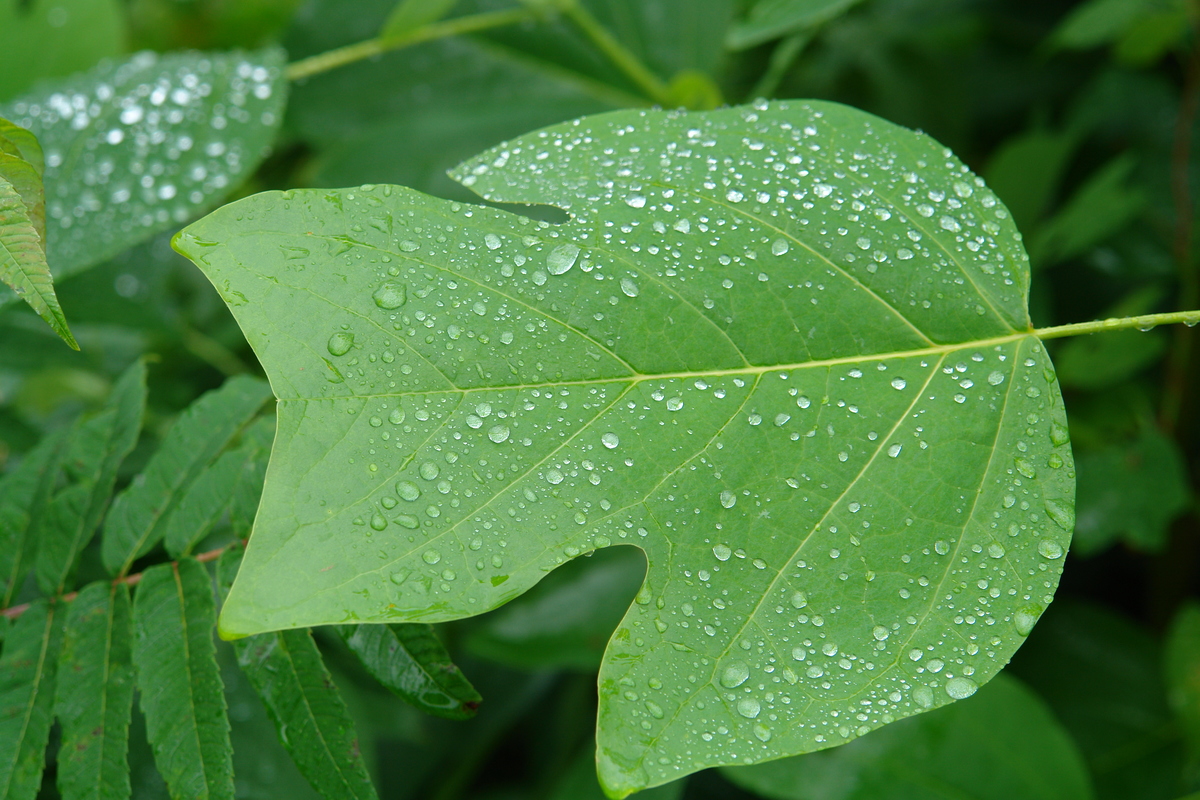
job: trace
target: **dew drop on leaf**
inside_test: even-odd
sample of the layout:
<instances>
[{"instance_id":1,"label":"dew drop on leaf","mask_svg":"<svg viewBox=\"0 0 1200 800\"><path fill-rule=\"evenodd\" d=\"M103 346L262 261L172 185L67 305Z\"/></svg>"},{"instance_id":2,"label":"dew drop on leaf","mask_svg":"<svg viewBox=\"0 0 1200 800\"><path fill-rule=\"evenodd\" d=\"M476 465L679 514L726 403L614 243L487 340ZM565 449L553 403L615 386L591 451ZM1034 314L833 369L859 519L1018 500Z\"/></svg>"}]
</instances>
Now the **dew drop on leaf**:
<instances>
[{"instance_id":1,"label":"dew drop on leaf","mask_svg":"<svg viewBox=\"0 0 1200 800\"><path fill-rule=\"evenodd\" d=\"M405 305L407 298L407 290L404 284L385 283L376 289L372 295L375 305L382 309L389 310L395 309Z\"/></svg>"},{"instance_id":2,"label":"dew drop on leaf","mask_svg":"<svg viewBox=\"0 0 1200 800\"><path fill-rule=\"evenodd\" d=\"M339 332L332 335L327 342L327 349L330 354L336 356L342 356L349 352L354 345L354 335L350 333Z\"/></svg>"}]
</instances>

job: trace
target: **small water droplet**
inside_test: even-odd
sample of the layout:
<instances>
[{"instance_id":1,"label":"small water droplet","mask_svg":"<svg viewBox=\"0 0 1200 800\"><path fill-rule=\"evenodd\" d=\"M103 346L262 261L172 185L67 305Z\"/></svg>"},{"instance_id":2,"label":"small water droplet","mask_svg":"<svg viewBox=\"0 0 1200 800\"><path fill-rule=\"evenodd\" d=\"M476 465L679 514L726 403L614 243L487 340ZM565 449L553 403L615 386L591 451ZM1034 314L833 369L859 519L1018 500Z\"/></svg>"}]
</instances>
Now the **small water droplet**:
<instances>
[{"instance_id":1,"label":"small water droplet","mask_svg":"<svg viewBox=\"0 0 1200 800\"><path fill-rule=\"evenodd\" d=\"M546 472L545 478L550 484L555 485L560 484L564 479L564 474L557 469L552 468Z\"/></svg>"},{"instance_id":2,"label":"small water droplet","mask_svg":"<svg viewBox=\"0 0 1200 800\"><path fill-rule=\"evenodd\" d=\"M877 625L872 629L872 634L875 639L879 641L885 641L889 636L889 632L887 628L881 625Z\"/></svg>"},{"instance_id":3,"label":"small water droplet","mask_svg":"<svg viewBox=\"0 0 1200 800\"><path fill-rule=\"evenodd\" d=\"M354 334L340 332L332 335L327 342L327 349L330 354L336 356L341 356L350 351L354 344Z\"/></svg>"},{"instance_id":4,"label":"small water droplet","mask_svg":"<svg viewBox=\"0 0 1200 800\"><path fill-rule=\"evenodd\" d=\"M719 497L720 503L724 508L731 508L736 504L737 500L736 495L732 492L728 490L725 490L721 492Z\"/></svg>"},{"instance_id":5,"label":"small water droplet","mask_svg":"<svg viewBox=\"0 0 1200 800\"><path fill-rule=\"evenodd\" d=\"M1060 446L1068 444L1070 440L1069 429L1065 426L1056 421L1051 424L1050 431L1050 439L1052 444L1056 446Z\"/></svg>"},{"instance_id":6,"label":"small water droplet","mask_svg":"<svg viewBox=\"0 0 1200 800\"><path fill-rule=\"evenodd\" d=\"M905 389L907 385L906 381L902 378L896 378L891 381L891 386L897 390L901 390Z\"/></svg>"},{"instance_id":7,"label":"small water droplet","mask_svg":"<svg viewBox=\"0 0 1200 800\"><path fill-rule=\"evenodd\" d=\"M797 609L801 609L807 607L807 597L803 591L795 591L791 596L790 601L792 606Z\"/></svg>"},{"instance_id":8,"label":"small water droplet","mask_svg":"<svg viewBox=\"0 0 1200 800\"><path fill-rule=\"evenodd\" d=\"M421 494L419 487L414 483L407 481L401 481L396 484L396 489L399 496L404 500L410 502L417 500Z\"/></svg>"},{"instance_id":9,"label":"small water droplet","mask_svg":"<svg viewBox=\"0 0 1200 800\"><path fill-rule=\"evenodd\" d=\"M437 464L433 462L424 462L419 468L418 472L421 477L428 481L432 481L436 479L440 473L440 470Z\"/></svg>"},{"instance_id":10,"label":"small water droplet","mask_svg":"<svg viewBox=\"0 0 1200 800\"><path fill-rule=\"evenodd\" d=\"M419 527L419 521L415 516L403 514L396 517L394 521L398 524L408 529L415 529Z\"/></svg>"},{"instance_id":11,"label":"small water droplet","mask_svg":"<svg viewBox=\"0 0 1200 800\"><path fill-rule=\"evenodd\" d=\"M619 437L615 433L607 432L601 436L601 441L604 447L608 449L614 449L618 447L620 443Z\"/></svg>"},{"instance_id":12,"label":"small water droplet","mask_svg":"<svg viewBox=\"0 0 1200 800\"><path fill-rule=\"evenodd\" d=\"M377 531L381 531L387 528L387 521L381 514L375 513L370 520L370 527Z\"/></svg>"},{"instance_id":13,"label":"small water droplet","mask_svg":"<svg viewBox=\"0 0 1200 800\"><path fill-rule=\"evenodd\" d=\"M739 714L744 717L750 719L754 719L759 715L761 708L760 702L756 698L750 697L744 697L738 701L736 707Z\"/></svg>"},{"instance_id":14,"label":"small water droplet","mask_svg":"<svg viewBox=\"0 0 1200 800\"><path fill-rule=\"evenodd\" d=\"M492 233L487 233L484 238L485 243L489 250L494 250L499 249L502 245L500 238L496 235Z\"/></svg>"},{"instance_id":15,"label":"small water droplet","mask_svg":"<svg viewBox=\"0 0 1200 800\"><path fill-rule=\"evenodd\" d=\"M893 458L898 457L902 450L902 445L898 444L894 444L889 447L887 452L888 456Z\"/></svg>"}]
</instances>

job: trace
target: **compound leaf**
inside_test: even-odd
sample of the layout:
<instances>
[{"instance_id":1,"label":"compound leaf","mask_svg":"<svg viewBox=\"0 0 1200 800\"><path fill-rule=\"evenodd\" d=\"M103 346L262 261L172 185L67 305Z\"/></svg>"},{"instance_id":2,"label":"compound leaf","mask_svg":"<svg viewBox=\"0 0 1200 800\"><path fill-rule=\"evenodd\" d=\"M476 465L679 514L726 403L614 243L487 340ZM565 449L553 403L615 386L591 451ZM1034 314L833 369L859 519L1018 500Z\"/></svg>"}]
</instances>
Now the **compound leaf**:
<instances>
[{"instance_id":1,"label":"compound leaf","mask_svg":"<svg viewBox=\"0 0 1200 800\"><path fill-rule=\"evenodd\" d=\"M156 54L146 51L121 60L103 62L90 71L45 84L0 106L0 115L35 133L45 151L46 253L55 277L61 278L101 262L115 254L211 207L239 185L263 158L281 122L286 86L282 71L284 55L278 48L253 52Z\"/></svg>"},{"instance_id":2,"label":"compound leaf","mask_svg":"<svg viewBox=\"0 0 1200 800\"><path fill-rule=\"evenodd\" d=\"M216 615L210 580L206 569L194 559L185 558L176 563L161 564L145 571L136 591L133 613L135 636L132 654L149 741L152 746L156 764L173 797L232 800L234 793L229 726L213 636Z\"/></svg>"},{"instance_id":3,"label":"compound leaf","mask_svg":"<svg viewBox=\"0 0 1200 800\"><path fill-rule=\"evenodd\" d=\"M0 657L0 796L6 800L33 800L40 786L46 748L51 726L56 668L66 610L59 605L40 600L33 603L6 634L3 653Z\"/></svg>"},{"instance_id":4,"label":"compound leaf","mask_svg":"<svg viewBox=\"0 0 1200 800\"><path fill-rule=\"evenodd\" d=\"M331 800L346 798L377 798L360 753L354 725L309 630L288 630L243 638L234 643L240 667L265 705L283 744L299 770L316 790ZM227 592L241 558L241 549L229 549L222 555L218 569L218 579L222 592Z\"/></svg>"},{"instance_id":5,"label":"compound leaf","mask_svg":"<svg viewBox=\"0 0 1200 800\"><path fill-rule=\"evenodd\" d=\"M125 572L135 559L145 554L176 524L172 517L190 512L179 504L211 462L239 433L260 409L269 395L268 386L260 380L240 375L228 381L221 388L208 393L191 405L177 420L144 470L115 500L105 522L102 545L102 555L105 566L112 572Z\"/></svg>"},{"instance_id":6,"label":"compound leaf","mask_svg":"<svg viewBox=\"0 0 1200 800\"><path fill-rule=\"evenodd\" d=\"M71 604L59 664L55 712L62 728L62 741L57 762L57 785L64 800L91 798L95 800L124 800L131 792L127 754L134 681L131 651L133 634L128 587L101 581L86 586Z\"/></svg>"},{"instance_id":7,"label":"compound leaf","mask_svg":"<svg viewBox=\"0 0 1200 800\"><path fill-rule=\"evenodd\" d=\"M618 797L712 765L763 761L831 746L882 724L968 696L1006 663L1053 594L1073 523L1073 470L1058 382L1027 316L1028 261L1005 207L951 153L931 139L837 104L804 101L697 113L617 111L533 133L465 163L455 175L490 201L559 205L572 219L556 227L490 208L446 202L394 186L265 194L241 200L188 227L175 241L220 290L261 359L278 400L278 431L254 533L220 621L226 637L325 623L446 620L482 613L519 595L568 558L617 543L640 547L649 562L645 583L609 644L600 672L599 767L607 791Z\"/></svg>"},{"instance_id":8,"label":"compound leaf","mask_svg":"<svg viewBox=\"0 0 1200 800\"><path fill-rule=\"evenodd\" d=\"M423 624L400 625L343 625L336 629L343 640L370 674L385 687L409 703L427 713L451 719L466 719L474 716L482 698L454 663L430 626Z\"/></svg>"},{"instance_id":9,"label":"compound leaf","mask_svg":"<svg viewBox=\"0 0 1200 800\"><path fill-rule=\"evenodd\" d=\"M17 186L5 178L0 176L0 279L54 329L57 334L74 349L79 349L67 326L66 320L54 290L53 281L44 250L42 238L38 234L31 212Z\"/></svg>"},{"instance_id":10,"label":"compound leaf","mask_svg":"<svg viewBox=\"0 0 1200 800\"><path fill-rule=\"evenodd\" d=\"M0 607L7 607L18 591L36 556L38 539L37 534L47 513L48 502L59 476L70 429L62 428L42 439L35 448L26 455L19 466L0 481L0 593Z\"/></svg>"}]
</instances>

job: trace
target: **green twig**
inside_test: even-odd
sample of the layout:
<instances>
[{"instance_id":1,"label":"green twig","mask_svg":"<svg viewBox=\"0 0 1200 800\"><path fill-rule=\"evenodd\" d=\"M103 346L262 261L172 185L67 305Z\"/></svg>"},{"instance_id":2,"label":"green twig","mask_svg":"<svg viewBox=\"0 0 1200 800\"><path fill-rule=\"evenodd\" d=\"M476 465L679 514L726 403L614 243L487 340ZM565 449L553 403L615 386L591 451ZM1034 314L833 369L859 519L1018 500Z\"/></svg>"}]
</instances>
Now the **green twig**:
<instances>
[{"instance_id":1,"label":"green twig","mask_svg":"<svg viewBox=\"0 0 1200 800\"><path fill-rule=\"evenodd\" d=\"M329 51L289 64L284 72L288 80L297 81L352 63L416 44L515 24L536 18L537 14L533 10L521 8L465 16L423 26L396 36L376 38Z\"/></svg>"},{"instance_id":2,"label":"green twig","mask_svg":"<svg viewBox=\"0 0 1200 800\"><path fill-rule=\"evenodd\" d=\"M626 48L577 0L564 4L563 12L611 62L643 92L653 102L666 106L674 105L672 96L667 85Z\"/></svg>"},{"instance_id":3,"label":"green twig","mask_svg":"<svg viewBox=\"0 0 1200 800\"><path fill-rule=\"evenodd\" d=\"M1052 339L1110 331L1135 329L1147 330L1161 325L1183 323L1189 327L1200 322L1200 310L1192 310L1119 318L1115 318L1036 329L1032 333L1041 339Z\"/></svg>"}]
</instances>

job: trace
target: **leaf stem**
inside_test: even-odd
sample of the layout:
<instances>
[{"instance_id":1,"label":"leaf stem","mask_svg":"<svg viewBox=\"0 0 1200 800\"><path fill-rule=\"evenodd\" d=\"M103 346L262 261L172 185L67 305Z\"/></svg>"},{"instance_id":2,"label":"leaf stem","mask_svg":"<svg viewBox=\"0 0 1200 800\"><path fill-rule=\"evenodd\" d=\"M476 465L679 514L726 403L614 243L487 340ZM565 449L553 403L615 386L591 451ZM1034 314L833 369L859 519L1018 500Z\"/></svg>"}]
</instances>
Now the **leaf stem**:
<instances>
[{"instance_id":1,"label":"leaf stem","mask_svg":"<svg viewBox=\"0 0 1200 800\"><path fill-rule=\"evenodd\" d=\"M563 12L621 72L635 84L651 101L668 107L674 105L673 98L667 85L656 75L635 55L618 41L578 0L572 0L563 4Z\"/></svg>"},{"instance_id":2,"label":"leaf stem","mask_svg":"<svg viewBox=\"0 0 1200 800\"><path fill-rule=\"evenodd\" d=\"M222 547L192 556L196 561L203 563L215 560L231 547L239 542L235 541ZM16 620L30 607L32 603L25 603L0 610L0 617ZM142 573L135 573L111 580L113 586L123 584L129 586L134 586L142 580ZM71 602L78 596L78 591L73 591L54 598L58 602ZM245 540L240 540L244 546ZM176 560L171 564L178 564Z\"/></svg>"},{"instance_id":3,"label":"leaf stem","mask_svg":"<svg viewBox=\"0 0 1200 800\"><path fill-rule=\"evenodd\" d=\"M1200 323L1200 310L1192 310L1154 314L1120 318L1113 318L1037 329L1031 332L1041 339L1053 339L1109 331L1136 329L1147 330L1160 325L1181 323L1190 326Z\"/></svg>"},{"instance_id":4,"label":"leaf stem","mask_svg":"<svg viewBox=\"0 0 1200 800\"><path fill-rule=\"evenodd\" d=\"M465 16L426 25L396 36L380 37L339 48L291 63L286 67L285 76L289 81L298 81L355 62L424 42L515 24L533 19L538 15L532 10L524 7Z\"/></svg>"}]
</instances>

